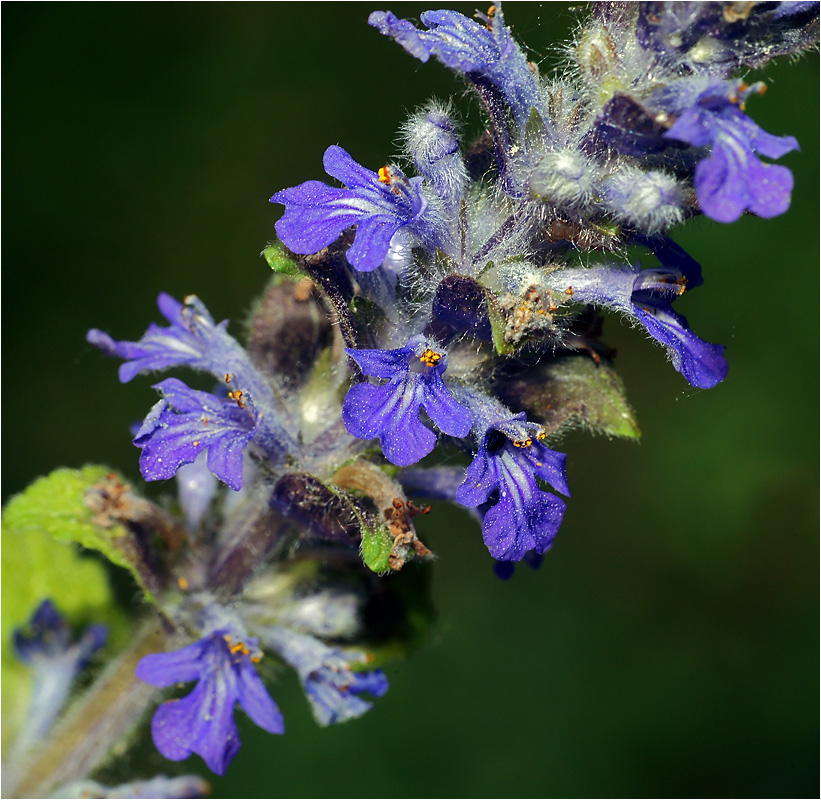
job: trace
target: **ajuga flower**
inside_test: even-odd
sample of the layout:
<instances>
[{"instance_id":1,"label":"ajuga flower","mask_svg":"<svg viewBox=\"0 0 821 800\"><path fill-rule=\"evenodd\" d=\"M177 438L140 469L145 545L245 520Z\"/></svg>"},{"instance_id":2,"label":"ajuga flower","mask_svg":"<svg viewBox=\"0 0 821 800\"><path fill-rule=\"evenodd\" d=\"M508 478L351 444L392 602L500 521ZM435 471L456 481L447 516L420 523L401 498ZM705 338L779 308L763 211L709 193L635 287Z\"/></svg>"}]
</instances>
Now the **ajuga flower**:
<instances>
[{"instance_id":1,"label":"ajuga flower","mask_svg":"<svg viewBox=\"0 0 821 800\"><path fill-rule=\"evenodd\" d=\"M454 399L442 377L448 365L448 354L420 335L412 338L401 348L390 350L346 350L367 375L388 380L379 387L368 383L357 383L349 389L343 407L343 417L349 433L363 439L379 438L385 456L395 464L404 466L415 463L433 450L437 438L418 418L422 407L441 431L456 437L466 436L471 426L471 414Z\"/></svg>"},{"instance_id":2,"label":"ajuga flower","mask_svg":"<svg viewBox=\"0 0 821 800\"><path fill-rule=\"evenodd\" d=\"M181 465L194 462L201 452L207 451L207 464L209 471L236 491L242 487L242 459L244 450L256 431L256 415L250 400L235 395L222 399L208 393L191 389L178 379L170 378L154 386L164 396L151 410L134 438L134 443L143 450L140 459L141 471L146 480L161 480L173 477Z\"/></svg>"},{"instance_id":3,"label":"ajuga flower","mask_svg":"<svg viewBox=\"0 0 821 800\"><path fill-rule=\"evenodd\" d=\"M346 228L357 224L355 241L347 254L349 262L358 270L371 271L380 266L387 255L392 237L403 227L409 226L412 231L426 204L420 189L421 178L407 179L398 168L383 167L377 174L357 164L345 150L337 146L331 146L326 150L323 161L326 173L344 183L346 188L334 188L318 181L307 181L299 186L281 191L271 197L271 202L284 204L287 210L276 226L279 237L294 253L315 253L335 241Z\"/></svg>"},{"instance_id":4,"label":"ajuga flower","mask_svg":"<svg viewBox=\"0 0 821 800\"><path fill-rule=\"evenodd\" d=\"M686 142L696 147L711 146L710 155L699 162L695 170L694 183L700 207L706 215L720 222L734 222L746 209L764 218L780 215L789 207L793 180L792 173L784 166L763 163L756 154L776 159L799 147L797 140L791 136L778 137L765 132L743 112L746 99L753 93L763 93L765 86L761 83L750 86L741 83L713 80L708 83L665 134L670 139ZM663 90L667 97L675 94L671 87ZM680 98L672 101L674 108L682 106Z\"/></svg>"},{"instance_id":5,"label":"ajuga flower","mask_svg":"<svg viewBox=\"0 0 821 800\"><path fill-rule=\"evenodd\" d=\"M526 421L526 415L523 413L489 424L480 439L478 452L468 468L464 481L456 492L456 501L471 508L490 501L494 503L485 514L482 529L484 541L493 557L501 561L519 561L531 550L541 555L550 547L561 523L565 509L564 501L539 487L537 477L564 494L570 496L565 473L565 455L552 450L543 444L544 432L539 425ZM494 502L491 495L498 491L498 497Z\"/></svg>"},{"instance_id":6,"label":"ajuga flower","mask_svg":"<svg viewBox=\"0 0 821 800\"><path fill-rule=\"evenodd\" d=\"M229 630L217 630L200 640L177 651L147 655L137 664L136 677L154 686L169 687L179 683L198 682L193 691L185 697L163 703L156 711L152 720L152 737L159 751L172 761L184 760L193 753L199 754L213 772L222 775L239 750L240 742L233 717L234 707L238 703L254 723L270 733L284 733L284 724L281 714L257 674L254 665L262 657L255 639L237 640Z\"/></svg>"},{"instance_id":7,"label":"ajuga flower","mask_svg":"<svg viewBox=\"0 0 821 800\"><path fill-rule=\"evenodd\" d=\"M387 678L381 670L351 671L351 664L366 656L362 653L346 653L339 648L327 646L312 636L277 627L261 631L261 637L289 664L296 669L317 722L324 726L339 723L366 713L373 705L361 696L366 693L378 697L385 694L389 688Z\"/></svg>"},{"instance_id":8,"label":"ajuga flower","mask_svg":"<svg viewBox=\"0 0 821 800\"><path fill-rule=\"evenodd\" d=\"M26 625L13 631L14 654L32 670L34 679L30 704L27 714L25 737L26 743L36 741L46 734L67 700L74 680L96 652L105 645L108 629L103 625L92 625L85 630L78 640L74 640L67 622L50 600L46 599L39 605ZM17 747L22 749L18 740Z\"/></svg>"},{"instance_id":9,"label":"ajuga flower","mask_svg":"<svg viewBox=\"0 0 821 800\"><path fill-rule=\"evenodd\" d=\"M726 377L727 363L723 355L724 346L706 343L691 332L686 319L672 311L671 303L685 292L689 281L696 287L702 282L697 263L691 260L679 263L690 265L689 270L664 265L660 268L643 270L638 266L611 266L564 270L549 277L548 285L564 293L573 302L589 303L610 308L639 321L651 336L666 347L673 366L694 386L705 389L713 387Z\"/></svg>"}]
</instances>

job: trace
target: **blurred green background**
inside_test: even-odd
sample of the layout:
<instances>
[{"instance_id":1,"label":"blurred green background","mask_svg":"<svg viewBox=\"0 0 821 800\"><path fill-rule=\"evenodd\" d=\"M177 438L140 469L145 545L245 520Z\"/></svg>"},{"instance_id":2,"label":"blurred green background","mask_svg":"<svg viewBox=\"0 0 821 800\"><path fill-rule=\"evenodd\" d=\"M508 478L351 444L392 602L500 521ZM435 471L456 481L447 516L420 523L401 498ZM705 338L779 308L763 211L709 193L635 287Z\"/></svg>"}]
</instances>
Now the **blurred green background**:
<instances>
[{"instance_id":1,"label":"blurred green background","mask_svg":"<svg viewBox=\"0 0 821 800\"><path fill-rule=\"evenodd\" d=\"M644 433L640 445L570 434L564 442L573 496L557 543L538 574L523 566L508 584L496 580L478 530L463 512L439 507L419 524L422 537L440 556L433 573L439 622L431 642L411 660L388 668L392 689L364 719L324 731L316 727L294 679L274 688L288 726L287 736L272 738L239 719L244 746L225 779L213 779L215 796L817 796L818 790L818 155L818 57L767 68L769 93L750 102L750 115L772 134L796 134L804 149L781 160L795 171L796 186L790 213L770 221L746 218L729 227L698 220L675 236L703 265L707 283L678 306L701 337L728 345L729 378L712 392L694 390L666 363L664 352L614 317L605 327ZM3 219L4 499L52 468L102 461L138 480L137 457L127 429L156 400L148 377L120 386L115 365L83 342L90 326L134 340L157 315L156 293L198 293L218 320L229 316L238 335L246 308L270 277L259 254L280 211L266 201L274 191L322 175L322 152L334 142L374 169L396 154L396 130L408 111L432 96L453 97L477 130L477 106L454 77L437 63L421 64L365 24L371 5L359 3L23 4L3 5L4 128ZM574 11L564 4L508 4L507 19L544 69L559 63L558 42L574 27ZM157 756L135 766L144 775L174 767ZM401 16L417 16L426 6L403 2L390 7ZM182 767L203 768L196 756Z\"/></svg>"}]
</instances>

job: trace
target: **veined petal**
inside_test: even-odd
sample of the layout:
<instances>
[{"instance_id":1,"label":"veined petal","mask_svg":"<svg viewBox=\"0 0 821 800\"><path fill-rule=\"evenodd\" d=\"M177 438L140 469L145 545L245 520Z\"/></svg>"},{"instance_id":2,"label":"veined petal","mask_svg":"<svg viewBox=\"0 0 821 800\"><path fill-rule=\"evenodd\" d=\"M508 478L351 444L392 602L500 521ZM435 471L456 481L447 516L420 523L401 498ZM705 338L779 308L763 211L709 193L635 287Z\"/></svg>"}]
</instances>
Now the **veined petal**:
<instances>
[{"instance_id":1,"label":"veined petal","mask_svg":"<svg viewBox=\"0 0 821 800\"><path fill-rule=\"evenodd\" d=\"M483 539L492 556L499 561L520 561L530 552L543 553L550 547L561 524L565 508L564 501L551 494L537 489L527 502L521 505L517 504L513 494L507 494L501 497L499 502L487 512L483 525Z\"/></svg>"},{"instance_id":2,"label":"veined petal","mask_svg":"<svg viewBox=\"0 0 821 800\"><path fill-rule=\"evenodd\" d=\"M257 674L252 662L244 658L237 667L237 698L241 707L257 726L271 733L278 734L284 733L284 721L277 705L268 693L263 683Z\"/></svg>"},{"instance_id":3,"label":"veined petal","mask_svg":"<svg viewBox=\"0 0 821 800\"><path fill-rule=\"evenodd\" d=\"M331 187L319 181L311 180L299 185L279 192L272 196L270 201L285 205L285 214L274 224L278 236L294 253L305 254L315 253L334 242L345 229L360 222L364 211L351 201L357 198L351 190Z\"/></svg>"},{"instance_id":4,"label":"veined petal","mask_svg":"<svg viewBox=\"0 0 821 800\"><path fill-rule=\"evenodd\" d=\"M569 497L571 493L567 482L565 464L567 458L565 454L553 450L538 441L534 441L530 447L521 449L525 456L530 462L535 475L546 482L556 490Z\"/></svg>"},{"instance_id":5,"label":"veined petal","mask_svg":"<svg viewBox=\"0 0 821 800\"><path fill-rule=\"evenodd\" d=\"M422 401L422 405L432 420L441 431L451 436L460 437L467 436L472 426L472 414L463 406L457 402L445 384L441 374L432 370L428 375L423 378L425 389Z\"/></svg>"},{"instance_id":6,"label":"veined petal","mask_svg":"<svg viewBox=\"0 0 821 800\"><path fill-rule=\"evenodd\" d=\"M364 374L379 378L389 379L408 370L408 362L414 351L412 347L406 347L390 350L368 349L346 349L346 353L355 360L362 370Z\"/></svg>"},{"instance_id":7,"label":"veined petal","mask_svg":"<svg viewBox=\"0 0 821 800\"><path fill-rule=\"evenodd\" d=\"M167 379L156 386L166 397L154 406L134 439L134 443L142 449L140 460L141 471L146 480L162 480L172 478L181 464L192 463L204 449L208 449L207 464L210 471L237 492L242 486L242 453L256 430L256 420L250 409L231 400L221 400L206 392L192 390L178 379Z\"/></svg>"},{"instance_id":8,"label":"veined petal","mask_svg":"<svg viewBox=\"0 0 821 800\"><path fill-rule=\"evenodd\" d=\"M202 679L188 696L162 704L156 711L152 720L152 737L155 745L162 755L173 761L185 760L193 753L199 754L213 773L222 775L240 749L240 741L233 717L234 698L230 696L222 681Z\"/></svg>"},{"instance_id":9,"label":"veined petal","mask_svg":"<svg viewBox=\"0 0 821 800\"><path fill-rule=\"evenodd\" d=\"M381 447L386 458L394 464L405 466L415 463L430 453L435 447L436 435L419 420L419 411L424 395L424 386L419 375L411 374L400 384L401 388L394 392L390 402L382 408L382 425L379 435Z\"/></svg>"},{"instance_id":10,"label":"veined petal","mask_svg":"<svg viewBox=\"0 0 821 800\"><path fill-rule=\"evenodd\" d=\"M648 306L643 308L636 306L636 314L651 336L666 347L674 368L682 374L692 386L705 389L712 388L725 378L728 370L728 364L723 355L725 347L708 343L695 336L690 330L685 319L677 315L669 308Z\"/></svg>"},{"instance_id":11,"label":"veined petal","mask_svg":"<svg viewBox=\"0 0 821 800\"><path fill-rule=\"evenodd\" d=\"M139 661L135 670L135 677L157 687L167 687L196 680L200 678L204 641L199 641L172 652L150 654L144 657Z\"/></svg>"},{"instance_id":12,"label":"veined petal","mask_svg":"<svg viewBox=\"0 0 821 800\"><path fill-rule=\"evenodd\" d=\"M742 214L749 204L749 196L747 176L749 158L755 158L738 147L732 140L722 140L715 145L711 156L699 162L695 171L694 182L701 209L709 217L719 222L729 223L737 220Z\"/></svg>"},{"instance_id":13,"label":"veined petal","mask_svg":"<svg viewBox=\"0 0 821 800\"><path fill-rule=\"evenodd\" d=\"M404 223L398 217L381 214L363 219L358 226L355 240L347 254L348 261L358 270L366 272L372 271L381 266L390 248L391 239Z\"/></svg>"},{"instance_id":14,"label":"veined petal","mask_svg":"<svg viewBox=\"0 0 821 800\"><path fill-rule=\"evenodd\" d=\"M281 240L294 252L305 254L317 252L335 240L343 230L354 225L358 226L353 245L347 253L348 261L360 271L372 271L382 264L390 248L391 239L400 228L413 225L426 206L421 193L418 179L409 181L396 169L389 170L386 180L379 174L357 164L345 150L338 146L330 146L324 154L324 165L328 174L346 183L346 189L333 188L316 181L309 181L295 187L281 191L271 197L271 202L285 204L285 213L275 226Z\"/></svg>"},{"instance_id":15,"label":"veined petal","mask_svg":"<svg viewBox=\"0 0 821 800\"><path fill-rule=\"evenodd\" d=\"M385 407L392 402L397 390L395 381L379 386L366 383L356 384L349 389L343 404L343 420L349 433L357 438L366 439L371 439L377 436L385 423ZM392 406L387 409L389 414Z\"/></svg>"},{"instance_id":16,"label":"veined petal","mask_svg":"<svg viewBox=\"0 0 821 800\"><path fill-rule=\"evenodd\" d=\"M268 695L252 666L259 653L252 638L246 643L236 640L227 630L218 630L195 643L172 653L154 654L144 657L137 665L136 676L154 685L164 686L197 679L197 686L185 697L162 704L156 711L152 720L152 737L159 751L167 758L177 761L185 759L192 753L198 753L214 773L223 774L241 746L233 717L234 707L238 701L255 723L272 733L281 733L284 728L276 705Z\"/></svg>"},{"instance_id":17,"label":"veined petal","mask_svg":"<svg viewBox=\"0 0 821 800\"><path fill-rule=\"evenodd\" d=\"M484 447L480 446L479 451L467 469L464 481L457 489L455 498L458 503L468 507L474 508L487 501L490 495L499 483L499 478L493 461L488 455Z\"/></svg>"}]
</instances>

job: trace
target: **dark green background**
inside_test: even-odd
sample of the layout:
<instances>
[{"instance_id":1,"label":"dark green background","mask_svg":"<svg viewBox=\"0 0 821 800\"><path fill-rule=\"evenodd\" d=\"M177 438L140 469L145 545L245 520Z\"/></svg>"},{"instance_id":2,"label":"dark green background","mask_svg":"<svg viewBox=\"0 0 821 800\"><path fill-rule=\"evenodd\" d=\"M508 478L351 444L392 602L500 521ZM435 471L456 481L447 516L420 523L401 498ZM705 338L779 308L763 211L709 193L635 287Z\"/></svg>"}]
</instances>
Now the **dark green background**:
<instances>
[{"instance_id":1,"label":"dark green background","mask_svg":"<svg viewBox=\"0 0 821 800\"><path fill-rule=\"evenodd\" d=\"M641 445L570 435L564 443L573 495L557 544L539 573L521 567L510 583L496 581L478 529L460 511L438 508L418 526L438 554L433 591L441 616L432 642L409 661L389 668L392 690L362 719L334 729L318 730L293 679L273 689L289 726L287 736L272 738L240 720L244 746L225 779L213 781L216 796L813 796L818 794L818 472L817 468L818 60L815 55L767 69L768 94L751 100L749 112L767 131L798 136L803 150L783 158L797 178L792 210L770 221L746 218L729 227L700 220L675 235L704 266L706 285L679 305L703 338L728 344L729 378L709 393L690 388L646 337L613 317L605 328L644 430ZM396 154L396 131L406 112L432 95L453 96L477 126L477 109L458 81L436 62L423 66L365 24L370 4L5 4L3 5L4 169L3 173L4 497L51 468L96 460L139 478L127 425L143 416L155 398L148 377L119 386L115 366L83 342L86 329L97 326L121 338L137 338L154 318L157 291L199 294L217 319L230 317L238 334L245 309L269 278L259 254L280 211L266 201L277 190L322 175L324 147L337 142L374 169ZM509 4L506 16L535 59L557 64L557 43L574 25L566 5ZM405 3L391 7L401 16L418 15L425 6ZM144 774L171 766L159 759L139 766Z\"/></svg>"}]
</instances>

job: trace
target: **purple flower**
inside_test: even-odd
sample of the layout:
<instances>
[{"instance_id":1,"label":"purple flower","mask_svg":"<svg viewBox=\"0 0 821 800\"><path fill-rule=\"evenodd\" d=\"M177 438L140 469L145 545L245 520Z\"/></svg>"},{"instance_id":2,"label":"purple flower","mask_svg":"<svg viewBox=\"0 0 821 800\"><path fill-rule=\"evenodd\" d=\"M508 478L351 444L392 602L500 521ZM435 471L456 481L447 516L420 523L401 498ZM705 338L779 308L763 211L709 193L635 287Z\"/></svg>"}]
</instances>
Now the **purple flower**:
<instances>
[{"instance_id":1,"label":"purple flower","mask_svg":"<svg viewBox=\"0 0 821 800\"><path fill-rule=\"evenodd\" d=\"M414 57L426 63L432 54L448 67L466 75L482 93L481 86L489 84L502 96L512 112L515 123L523 132L533 107L540 111L543 105L537 81L522 51L510 35L509 29L505 27L501 9L497 7L494 14L482 18L484 23L476 22L455 11L449 10L425 11L419 18L428 30L417 29L410 20L400 20L392 12L374 11L367 21L381 33L392 38Z\"/></svg>"},{"instance_id":2,"label":"purple flower","mask_svg":"<svg viewBox=\"0 0 821 800\"><path fill-rule=\"evenodd\" d=\"M383 167L377 174L357 164L345 150L338 146L331 146L325 152L323 162L326 173L344 183L347 188L335 188L314 180L276 193L269 201L285 205L285 214L276 224L277 233L282 242L295 253L312 254L333 243L346 228L357 224L355 241L347 253L348 261L358 270L371 271L379 267L387 255L392 238L400 228L409 226L417 233L423 234L422 228L413 228L427 205L420 189L421 178L408 179L395 167Z\"/></svg>"},{"instance_id":3,"label":"purple flower","mask_svg":"<svg viewBox=\"0 0 821 800\"><path fill-rule=\"evenodd\" d=\"M366 375L387 379L387 383L378 386L360 382L349 389L343 405L343 419L348 430L352 435L362 439L379 437L384 455L394 464L406 466L414 463L434 450L436 435L419 420L419 412L422 407L441 431L451 436L464 437L471 430L471 413L456 401L442 379L448 363L447 353L438 350L434 343L419 335L411 338L404 347L392 350L349 349L345 351L359 364Z\"/></svg>"},{"instance_id":4,"label":"purple flower","mask_svg":"<svg viewBox=\"0 0 821 800\"><path fill-rule=\"evenodd\" d=\"M15 745L18 752L45 736L67 700L74 679L98 650L104 646L107 638L107 628L103 625L93 625L87 628L77 641L73 641L69 625L49 599L42 602L24 627L15 629L13 633L13 644L16 657L29 666L33 673L34 682L25 724Z\"/></svg>"},{"instance_id":5,"label":"purple flower","mask_svg":"<svg viewBox=\"0 0 821 800\"><path fill-rule=\"evenodd\" d=\"M697 164L694 183L701 210L709 217L720 222L734 222L746 209L763 218L775 217L789 208L793 180L792 173L786 167L763 163L755 154L778 158L799 147L797 140L791 136L778 137L765 132L743 112L744 102L752 92L763 92L764 84L758 84L748 87L744 84L713 80L681 114L664 136L670 139L686 142L696 147L711 147L711 154Z\"/></svg>"},{"instance_id":6,"label":"purple flower","mask_svg":"<svg viewBox=\"0 0 821 800\"><path fill-rule=\"evenodd\" d=\"M265 642L278 652L284 660L297 670L316 720L321 725L326 726L364 715L373 705L361 697L364 692L380 698L389 688L388 680L380 669L355 673L350 667L352 661L365 659L364 653L346 653L340 649L330 647L309 635L294 632L285 628L275 627L260 632Z\"/></svg>"},{"instance_id":7,"label":"purple flower","mask_svg":"<svg viewBox=\"0 0 821 800\"><path fill-rule=\"evenodd\" d=\"M182 304L166 293L160 293L157 303L162 314L172 324L164 329L152 322L139 342L122 341L118 342L102 331L93 328L87 333L87 341L103 350L109 356L126 359L119 369L120 381L126 383L140 373L163 370L182 365L217 374L234 371L227 361L243 348L225 332L227 321L216 324L205 306L196 296L189 295ZM214 365L215 357L223 362L215 370Z\"/></svg>"},{"instance_id":8,"label":"purple flower","mask_svg":"<svg viewBox=\"0 0 821 800\"><path fill-rule=\"evenodd\" d=\"M252 397L257 429L256 440L268 457L275 462L284 461L286 452L299 452L299 445L289 431L291 426L287 420L287 410L277 400L268 379L257 370L244 348L226 330L227 320L217 324L199 299L191 294L181 304L168 294L160 293L157 305L171 325L164 328L152 323L139 342L116 341L100 330L92 329L87 334L87 341L103 350L107 355L125 359L119 370L120 382L128 382L138 374L182 366L210 373L231 386L230 394L245 399L237 405L247 405ZM204 414L216 407L214 398L206 393L192 391L179 381L166 381L154 387L180 396L180 411L196 413L194 398L201 400ZM148 468L156 477L143 473L148 480L156 480L171 477L179 465L193 461L194 450L177 460L173 469L159 462ZM158 416L165 407L158 404L151 411L137 438L145 439L159 424L164 430L170 421L170 412L158 422ZM182 434L181 419L173 425L175 438ZM218 465L218 455L209 456L209 469ZM230 414L234 428L242 415ZM234 488L234 484L219 473L214 473ZM193 437L187 443L199 442L204 443L199 437ZM212 431L206 442L215 439ZM177 439L175 447L183 444Z\"/></svg>"},{"instance_id":9,"label":"purple flower","mask_svg":"<svg viewBox=\"0 0 821 800\"><path fill-rule=\"evenodd\" d=\"M712 388L725 378L728 366L723 354L724 346L707 343L691 332L685 318L673 313L671 303L685 292L689 281L695 286L701 283L699 264L667 240L652 240L668 242L667 246L659 244L661 267L643 270L638 266L611 266L562 270L549 277L550 288L562 292L573 301L608 307L639 321L651 336L666 347L673 366L694 386L705 389Z\"/></svg>"},{"instance_id":10,"label":"purple flower","mask_svg":"<svg viewBox=\"0 0 821 800\"><path fill-rule=\"evenodd\" d=\"M570 495L565 472L565 455L550 449L543 444L544 433L538 425L528 422L524 413L489 424L480 441L478 453L467 469L465 479L457 491L456 500L464 506L476 507L493 500L492 494L498 490L498 499L486 512L482 527L483 539L492 556L499 561L519 561L529 552L544 553L550 546L560 526L565 509L564 501L539 487L536 478L541 479L565 495Z\"/></svg>"},{"instance_id":11,"label":"purple flower","mask_svg":"<svg viewBox=\"0 0 821 800\"><path fill-rule=\"evenodd\" d=\"M152 735L154 743L163 756L173 761L185 760L193 753L199 754L214 773L222 775L240 748L240 742L233 717L235 704L239 704L256 725L271 733L284 733L284 724L281 714L253 667L262 658L255 638L237 642L228 630L219 630L190 645L172 652L148 655L138 662L135 673L138 678L156 687L169 687L179 683L197 681L196 687L187 696L164 703L157 709L152 720Z\"/></svg>"},{"instance_id":12,"label":"purple flower","mask_svg":"<svg viewBox=\"0 0 821 800\"><path fill-rule=\"evenodd\" d=\"M146 480L164 480L173 477L181 465L194 462L202 450L208 450L207 465L210 472L237 492L242 486L242 462L243 452L257 429L256 416L249 400L240 393L230 393L229 398L221 399L209 393L191 389L178 379L170 378L154 386L165 396L152 408L133 441L142 451L140 458L141 473Z\"/></svg>"}]
</instances>

